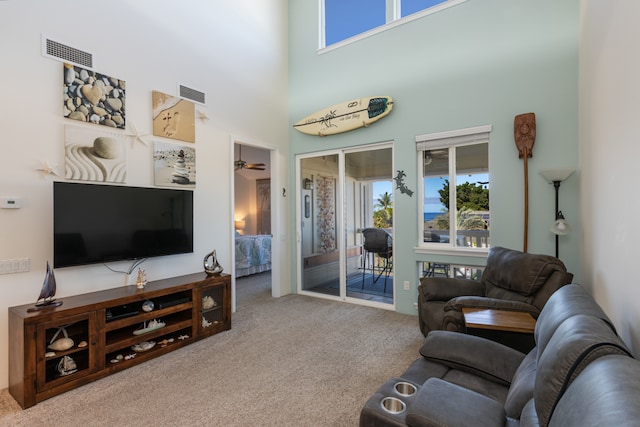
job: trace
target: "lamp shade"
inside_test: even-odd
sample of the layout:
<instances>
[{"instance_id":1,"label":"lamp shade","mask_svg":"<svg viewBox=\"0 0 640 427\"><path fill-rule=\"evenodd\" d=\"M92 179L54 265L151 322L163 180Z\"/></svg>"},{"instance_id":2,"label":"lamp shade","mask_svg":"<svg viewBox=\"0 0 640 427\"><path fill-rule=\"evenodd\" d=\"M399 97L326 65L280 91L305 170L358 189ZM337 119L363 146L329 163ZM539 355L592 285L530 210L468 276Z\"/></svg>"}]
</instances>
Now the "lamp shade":
<instances>
[{"instance_id":1,"label":"lamp shade","mask_svg":"<svg viewBox=\"0 0 640 427\"><path fill-rule=\"evenodd\" d=\"M244 220L235 220L234 222L234 226L236 230L243 230L246 226L246 221Z\"/></svg>"},{"instance_id":2,"label":"lamp shade","mask_svg":"<svg viewBox=\"0 0 640 427\"><path fill-rule=\"evenodd\" d=\"M572 229L569 223L563 218L559 218L559 219L555 221L551 227L551 231L553 234L560 235L565 235L569 234L572 230Z\"/></svg>"},{"instance_id":3,"label":"lamp shade","mask_svg":"<svg viewBox=\"0 0 640 427\"><path fill-rule=\"evenodd\" d=\"M546 178L548 182L563 181L567 179L574 171L573 169L549 169L547 170L540 170L539 173Z\"/></svg>"}]
</instances>

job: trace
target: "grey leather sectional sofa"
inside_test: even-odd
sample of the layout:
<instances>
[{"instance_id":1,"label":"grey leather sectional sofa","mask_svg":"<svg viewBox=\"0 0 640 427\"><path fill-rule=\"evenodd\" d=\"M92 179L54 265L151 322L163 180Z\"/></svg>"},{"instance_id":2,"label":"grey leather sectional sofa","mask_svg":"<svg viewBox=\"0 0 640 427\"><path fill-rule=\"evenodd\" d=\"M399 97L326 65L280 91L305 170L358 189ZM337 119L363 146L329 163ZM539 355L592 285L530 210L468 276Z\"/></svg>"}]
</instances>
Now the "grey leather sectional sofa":
<instances>
[{"instance_id":1,"label":"grey leather sectional sofa","mask_svg":"<svg viewBox=\"0 0 640 427\"><path fill-rule=\"evenodd\" d=\"M536 346L530 353L524 354L496 342L459 332L433 331L426 336L418 359L409 366L403 374L386 381L361 409L360 426L505 426L509 427L552 426L640 426L640 361L633 358L630 351L617 334L611 321L601 308L580 285L571 284L562 287L551 296L538 318L534 335Z\"/></svg>"}]
</instances>

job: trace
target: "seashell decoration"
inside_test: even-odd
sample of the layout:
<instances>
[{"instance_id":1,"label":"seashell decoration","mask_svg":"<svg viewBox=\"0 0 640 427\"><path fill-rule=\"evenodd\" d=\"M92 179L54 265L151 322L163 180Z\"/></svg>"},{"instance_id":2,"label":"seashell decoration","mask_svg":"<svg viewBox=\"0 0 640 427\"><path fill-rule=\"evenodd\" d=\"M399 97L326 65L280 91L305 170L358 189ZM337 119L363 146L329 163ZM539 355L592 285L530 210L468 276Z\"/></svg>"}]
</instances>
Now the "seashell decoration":
<instances>
[{"instance_id":1,"label":"seashell decoration","mask_svg":"<svg viewBox=\"0 0 640 427\"><path fill-rule=\"evenodd\" d=\"M64 376L69 375L78 371L77 365L73 359L69 356L65 356L58 362L57 369L60 375L60 376Z\"/></svg>"},{"instance_id":2,"label":"seashell decoration","mask_svg":"<svg viewBox=\"0 0 640 427\"><path fill-rule=\"evenodd\" d=\"M137 353L147 351L154 347L157 343L154 341L145 341L134 345L130 348Z\"/></svg>"},{"instance_id":3,"label":"seashell decoration","mask_svg":"<svg viewBox=\"0 0 640 427\"><path fill-rule=\"evenodd\" d=\"M208 296L203 297L202 304L202 308L205 310L211 309L217 305L215 301L212 297L207 295Z\"/></svg>"},{"instance_id":4,"label":"seashell decoration","mask_svg":"<svg viewBox=\"0 0 640 427\"><path fill-rule=\"evenodd\" d=\"M142 310L145 312L151 312L154 308L155 306L152 300L146 300L142 305Z\"/></svg>"},{"instance_id":5,"label":"seashell decoration","mask_svg":"<svg viewBox=\"0 0 640 427\"><path fill-rule=\"evenodd\" d=\"M69 349L73 347L74 346L74 342L71 338L65 337L56 340L49 345L48 344L48 349L50 349L56 351L64 351Z\"/></svg>"},{"instance_id":6,"label":"seashell decoration","mask_svg":"<svg viewBox=\"0 0 640 427\"><path fill-rule=\"evenodd\" d=\"M202 327L204 328L208 327L212 325L212 322L208 321L203 315L202 317Z\"/></svg>"}]
</instances>

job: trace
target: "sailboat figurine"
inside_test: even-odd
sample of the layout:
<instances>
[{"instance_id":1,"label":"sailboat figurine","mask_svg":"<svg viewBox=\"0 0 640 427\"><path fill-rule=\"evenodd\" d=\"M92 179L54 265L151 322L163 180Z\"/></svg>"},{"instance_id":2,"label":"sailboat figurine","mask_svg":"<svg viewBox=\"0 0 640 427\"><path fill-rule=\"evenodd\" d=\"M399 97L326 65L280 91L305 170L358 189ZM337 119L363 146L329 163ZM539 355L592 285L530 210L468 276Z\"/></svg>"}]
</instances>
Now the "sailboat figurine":
<instances>
[{"instance_id":1,"label":"sailboat figurine","mask_svg":"<svg viewBox=\"0 0 640 427\"><path fill-rule=\"evenodd\" d=\"M37 301L34 307L28 309L27 311L31 312L47 308L56 307L62 305L62 301L58 301L53 298L56 292L56 282L53 270L51 269L48 261L47 261L45 278Z\"/></svg>"}]
</instances>

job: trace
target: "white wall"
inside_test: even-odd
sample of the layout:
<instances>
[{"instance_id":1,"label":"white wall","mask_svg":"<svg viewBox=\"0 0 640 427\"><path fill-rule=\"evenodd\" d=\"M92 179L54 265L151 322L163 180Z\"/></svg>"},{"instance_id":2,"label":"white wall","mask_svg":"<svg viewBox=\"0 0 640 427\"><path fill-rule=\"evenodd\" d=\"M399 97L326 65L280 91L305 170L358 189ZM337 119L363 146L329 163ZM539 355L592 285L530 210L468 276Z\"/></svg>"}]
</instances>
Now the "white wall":
<instances>
[{"instance_id":1,"label":"white wall","mask_svg":"<svg viewBox=\"0 0 640 427\"><path fill-rule=\"evenodd\" d=\"M30 258L31 272L0 275L0 389L8 386L8 307L34 302L42 285L46 261L52 259L52 180L64 179L63 125L77 123L62 117L62 63L41 56L41 33L51 39L93 53L96 65L95 71L125 80L127 88L126 117L143 133L151 133L151 90L175 95L178 82L206 93L207 106L195 108L205 112L211 120L196 120L197 185L195 191L195 246L193 254L150 259L143 264L150 280L201 271L203 256L215 248L225 271L230 271L229 263L233 220L230 215L233 138L245 138L277 149L280 165L287 154L287 3L281 0L236 0L179 2L167 0L114 0L107 2L89 2L77 0L9 0L0 2L0 39L2 43L2 66L0 70L0 144L3 160L0 169L0 196L20 196L23 202L22 210L0 209L0 259ZM123 285L123 276L111 272L102 265L55 270L60 297ZM146 136L147 145L132 139L127 142L128 185L153 186L152 151L154 137ZM37 170L44 160L56 165L61 177L45 176ZM286 183L285 168L280 167L273 179ZM114 263L114 268L127 269L130 263ZM286 276L281 282L285 291L291 288ZM286 212L283 200L276 209ZM284 224L287 217L283 213L278 219ZM282 262L288 261L284 245Z\"/></svg>"},{"instance_id":2,"label":"white wall","mask_svg":"<svg viewBox=\"0 0 640 427\"><path fill-rule=\"evenodd\" d=\"M581 0L580 94L580 166L582 170L581 195L582 227L580 231L583 241L581 248L582 283L589 288L615 324L620 334L636 355L640 354L640 291L638 271L635 267L638 262L640 231L638 224L640 209L638 163L640 159L640 143L637 126L640 115L640 57L637 52L637 43L640 38L640 28L636 20L640 14L640 3L635 0Z\"/></svg>"}]
</instances>

